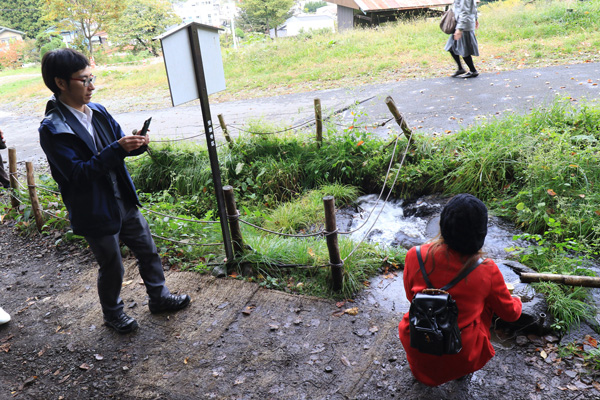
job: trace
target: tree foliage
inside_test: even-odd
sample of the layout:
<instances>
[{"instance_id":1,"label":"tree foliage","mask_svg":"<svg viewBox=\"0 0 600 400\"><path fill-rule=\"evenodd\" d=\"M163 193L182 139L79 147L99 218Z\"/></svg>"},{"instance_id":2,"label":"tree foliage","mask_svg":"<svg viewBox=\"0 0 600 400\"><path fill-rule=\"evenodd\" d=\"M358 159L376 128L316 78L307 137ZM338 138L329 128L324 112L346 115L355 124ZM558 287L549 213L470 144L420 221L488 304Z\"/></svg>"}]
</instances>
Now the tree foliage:
<instances>
[{"instance_id":1,"label":"tree foliage","mask_svg":"<svg viewBox=\"0 0 600 400\"><path fill-rule=\"evenodd\" d=\"M117 42L121 45L134 45L134 52L146 50L157 56L160 45L160 41L153 41L153 38L165 32L169 26L178 24L182 22L181 18L173 13L169 0L128 0L120 19L110 25L109 29L111 41Z\"/></svg>"},{"instance_id":2,"label":"tree foliage","mask_svg":"<svg viewBox=\"0 0 600 400\"><path fill-rule=\"evenodd\" d=\"M35 38L43 28L43 24L41 10L42 0L0 0L0 26L2 26L24 32L28 38Z\"/></svg>"},{"instance_id":3,"label":"tree foliage","mask_svg":"<svg viewBox=\"0 0 600 400\"><path fill-rule=\"evenodd\" d=\"M92 37L106 29L109 24L119 18L124 8L124 2L121 0L44 0L44 19L52 23L56 23L58 27L79 32L85 41L89 53L93 56Z\"/></svg>"},{"instance_id":4,"label":"tree foliage","mask_svg":"<svg viewBox=\"0 0 600 400\"><path fill-rule=\"evenodd\" d=\"M275 33L277 27L282 24L285 20L291 16L291 8L294 4L294 0L244 0L239 4L240 10L240 16L238 19L238 23L247 30L257 31L258 32L263 31L268 33L271 28L275 28Z\"/></svg>"},{"instance_id":5,"label":"tree foliage","mask_svg":"<svg viewBox=\"0 0 600 400\"><path fill-rule=\"evenodd\" d=\"M36 48L39 50L40 58L49 51L59 48L65 47L65 45L60 34L47 32L43 32L38 34L36 38Z\"/></svg>"},{"instance_id":6,"label":"tree foliage","mask_svg":"<svg viewBox=\"0 0 600 400\"><path fill-rule=\"evenodd\" d=\"M306 3L305 2L304 8L305 12L310 13L315 13L318 8L323 7L327 5L327 2L320 0L318 1L310 1Z\"/></svg>"}]
</instances>

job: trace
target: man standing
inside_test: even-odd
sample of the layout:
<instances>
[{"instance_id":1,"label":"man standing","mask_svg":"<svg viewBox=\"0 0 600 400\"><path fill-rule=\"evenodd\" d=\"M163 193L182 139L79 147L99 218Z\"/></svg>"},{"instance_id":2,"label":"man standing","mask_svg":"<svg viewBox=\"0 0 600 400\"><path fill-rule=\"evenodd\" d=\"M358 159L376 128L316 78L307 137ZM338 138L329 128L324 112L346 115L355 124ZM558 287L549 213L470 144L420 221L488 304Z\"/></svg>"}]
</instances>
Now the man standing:
<instances>
[{"instance_id":1,"label":"man standing","mask_svg":"<svg viewBox=\"0 0 600 400\"><path fill-rule=\"evenodd\" d=\"M137 135L125 136L120 126L102 105L91 102L96 77L92 74L87 58L82 54L66 47L46 53L42 60L42 74L45 85L55 94L46 106L46 115L39 128L40 142L48 160L53 177L59 186L63 200L67 208L74 233L85 237L99 265L97 286L105 324L120 333L130 333L139 327L135 320L124 313L120 293L124 273L119 242L123 242L132 250L138 261L139 272L144 282L149 299L149 308L152 313L176 311L186 307L190 301L189 295L172 295L166 286L161 261L146 221L137 208L140 204L133 183L124 163L125 157L143 154L149 142L149 137Z\"/></svg>"}]
</instances>

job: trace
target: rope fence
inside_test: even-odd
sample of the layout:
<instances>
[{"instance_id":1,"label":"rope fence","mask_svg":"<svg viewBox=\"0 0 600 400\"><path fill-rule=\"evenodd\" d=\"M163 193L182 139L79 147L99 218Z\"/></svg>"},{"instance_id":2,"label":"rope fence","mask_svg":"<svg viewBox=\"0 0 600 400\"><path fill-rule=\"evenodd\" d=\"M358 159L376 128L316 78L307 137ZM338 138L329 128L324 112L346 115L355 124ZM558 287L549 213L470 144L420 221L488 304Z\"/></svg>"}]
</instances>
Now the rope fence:
<instances>
[{"instance_id":1,"label":"rope fence","mask_svg":"<svg viewBox=\"0 0 600 400\"><path fill-rule=\"evenodd\" d=\"M341 289L342 272L345 263L358 249L371 232L379 219L392 193L407 155L412 145L412 131L407 131L406 123L399 113L390 106L388 97L387 103L395 117L370 125L374 127L383 126L395 119L402 128L407 138L407 143L393 180L388 190L388 194L383 199L395 162L400 135L393 139L393 147L382 187L375 204L364 221L356 228L346 232L338 230L335 220L335 208L332 195L324 198L325 212L325 229L321 229L317 232L305 234L293 234L273 231L262 227L240 218L240 214L235 205L235 200L233 196L233 188L229 186L223 188L227 204L227 217L233 240L239 253L243 250L243 241L239 227L239 222L265 233L288 238L303 238L324 237L327 241L330 257L329 265L310 267L315 268L330 267L332 271L334 289ZM48 215L55 219L68 221L68 219L41 207L37 199L37 191L41 190L54 196L60 196L59 192L43 185L36 185L33 176L33 168L31 163L27 162L27 185L22 184L19 180L19 174L16 167L16 152L15 148L9 148L9 175L12 186L8 192L14 209L24 203L23 199L18 195L19 191L28 191L32 210L35 216L37 228L41 231L43 224L43 214ZM320 105L320 100L315 99L315 118L297 124L288 128L272 132L253 132L239 127L235 124L226 125L221 115L219 115L222 130L229 142L227 127L251 134L262 135L282 133L303 128L316 123L318 132L323 120L329 119L350 107L338 111L326 118L321 118ZM339 249L337 243L337 235L350 235L363 229L375 214L375 219L362 237L354 247L343 259L339 257ZM145 207L141 207L142 211L171 219L197 224L220 224L220 221L208 221L176 216L150 209ZM212 247L224 245L224 243L199 243L188 240L179 240L152 234L154 238L186 246ZM158 142L173 142L193 139L202 135L197 135L179 139L158 140ZM376 212L379 202L383 202L381 208ZM347 126L333 122L334 125ZM369 125L361 122L360 126ZM369 101L372 97L363 101Z\"/></svg>"}]
</instances>

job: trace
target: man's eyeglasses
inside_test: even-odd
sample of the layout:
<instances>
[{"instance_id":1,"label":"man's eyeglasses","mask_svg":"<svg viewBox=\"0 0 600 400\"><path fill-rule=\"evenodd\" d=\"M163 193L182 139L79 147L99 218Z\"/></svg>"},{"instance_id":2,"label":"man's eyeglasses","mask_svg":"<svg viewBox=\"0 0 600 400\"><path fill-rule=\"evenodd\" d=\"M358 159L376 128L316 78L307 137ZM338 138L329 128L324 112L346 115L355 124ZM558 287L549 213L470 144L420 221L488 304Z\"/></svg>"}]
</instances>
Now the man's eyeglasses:
<instances>
[{"instance_id":1,"label":"man's eyeglasses","mask_svg":"<svg viewBox=\"0 0 600 400\"><path fill-rule=\"evenodd\" d=\"M90 77L84 78L70 78L70 80L74 80L83 82L83 86L86 87L90 86L89 85L94 83L96 79L96 76L92 75L88 76Z\"/></svg>"}]
</instances>

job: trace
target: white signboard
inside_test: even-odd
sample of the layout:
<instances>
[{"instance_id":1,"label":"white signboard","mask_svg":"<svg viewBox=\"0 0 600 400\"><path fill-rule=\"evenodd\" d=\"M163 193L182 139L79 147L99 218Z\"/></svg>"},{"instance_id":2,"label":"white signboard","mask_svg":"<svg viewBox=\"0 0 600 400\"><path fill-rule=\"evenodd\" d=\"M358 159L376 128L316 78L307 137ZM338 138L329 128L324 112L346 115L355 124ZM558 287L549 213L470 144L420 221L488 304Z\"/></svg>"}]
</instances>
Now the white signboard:
<instances>
[{"instance_id":1,"label":"white signboard","mask_svg":"<svg viewBox=\"0 0 600 400\"><path fill-rule=\"evenodd\" d=\"M226 89L223 65L219 40L218 28L192 22L192 23L176 28L158 37L161 41L173 106L179 105L199 98L198 87L196 83L195 67L193 63L192 52L188 30L188 25L193 25L197 33L199 42L207 94L209 95Z\"/></svg>"}]
</instances>

